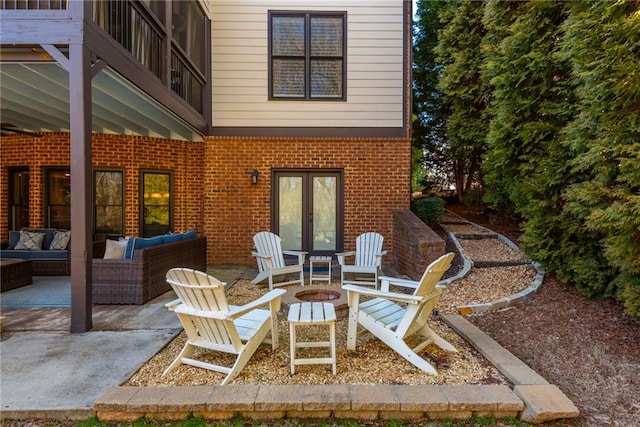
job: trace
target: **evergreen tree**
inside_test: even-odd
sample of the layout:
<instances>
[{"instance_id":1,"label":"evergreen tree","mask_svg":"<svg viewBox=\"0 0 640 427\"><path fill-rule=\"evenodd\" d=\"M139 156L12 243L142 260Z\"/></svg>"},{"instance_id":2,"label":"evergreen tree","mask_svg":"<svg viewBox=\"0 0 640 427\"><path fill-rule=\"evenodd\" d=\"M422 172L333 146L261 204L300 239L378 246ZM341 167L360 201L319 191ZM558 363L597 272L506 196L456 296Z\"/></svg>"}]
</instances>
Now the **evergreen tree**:
<instances>
[{"instance_id":1,"label":"evergreen tree","mask_svg":"<svg viewBox=\"0 0 640 427\"><path fill-rule=\"evenodd\" d=\"M640 318L640 3L624 1L571 2L571 13L564 25L565 37L561 53L563 58L571 61L579 104L578 114L566 129L565 148L578 154L571 163L572 173L583 175L583 179L566 190L566 213L592 235L592 240L602 252L608 265L590 265L583 271L578 272L573 279L580 289L590 294L616 295L623 300L628 312ZM589 277L589 273L607 271L612 274Z\"/></svg>"},{"instance_id":2,"label":"evergreen tree","mask_svg":"<svg viewBox=\"0 0 640 427\"><path fill-rule=\"evenodd\" d=\"M472 186L480 183L480 169L481 157L485 150L485 141L487 130L486 108L487 104L486 89L483 85L480 72L483 59L480 49L480 44L484 35L484 28L482 24L483 3L475 1L451 1L442 3L439 18L444 26L438 33L438 43L435 49L437 55L436 60L444 64L439 83L439 87L449 100L451 111L447 121L447 131L449 147L453 164L453 172L459 200Z\"/></svg>"},{"instance_id":3,"label":"evergreen tree","mask_svg":"<svg viewBox=\"0 0 640 427\"><path fill-rule=\"evenodd\" d=\"M606 266L601 266L602 256L583 228L575 226L575 221L566 215L562 195L567 186L579 179L571 174L569 163L575 154L560 144L560 136L564 126L575 114L574 89L570 81L570 64L556 54L562 40L561 25L567 16L566 3L558 1L508 2L494 0L487 2L484 21L487 28L487 36L483 45L487 59L483 72L492 87L492 118L487 141L489 149L483 164L486 185L485 200L497 208L513 207L522 220L523 236L523 247L529 256L556 273L563 281L572 280L577 270L586 271L591 267L600 266L600 271L591 275L608 275Z\"/></svg>"}]
</instances>

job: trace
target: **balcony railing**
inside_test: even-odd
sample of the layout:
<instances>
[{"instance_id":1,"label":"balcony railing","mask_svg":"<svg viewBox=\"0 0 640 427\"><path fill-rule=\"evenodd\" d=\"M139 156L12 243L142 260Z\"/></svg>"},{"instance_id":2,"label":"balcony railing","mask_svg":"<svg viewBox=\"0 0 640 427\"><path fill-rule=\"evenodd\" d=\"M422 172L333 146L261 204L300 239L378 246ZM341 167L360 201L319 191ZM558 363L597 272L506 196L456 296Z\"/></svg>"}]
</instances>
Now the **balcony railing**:
<instances>
[{"instance_id":1,"label":"balcony railing","mask_svg":"<svg viewBox=\"0 0 640 427\"><path fill-rule=\"evenodd\" d=\"M162 64L163 40L160 32L154 29L148 20L137 11L131 2L118 0L94 0L94 22L134 56L141 63L158 77L162 77L161 62Z\"/></svg>"},{"instance_id":2,"label":"balcony railing","mask_svg":"<svg viewBox=\"0 0 640 427\"><path fill-rule=\"evenodd\" d=\"M65 10L67 7L67 0L0 0L0 9L11 10Z\"/></svg>"},{"instance_id":3,"label":"balcony railing","mask_svg":"<svg viewBox=\"0 0 640 427\"><path fill-rule=\"evenodd\" d=\"M178 53L172 49L171 64L171 89L198 111L202 113L203 95L203 89L204 85L186 62L182 60Z\"/></svg>"}]
</instances>

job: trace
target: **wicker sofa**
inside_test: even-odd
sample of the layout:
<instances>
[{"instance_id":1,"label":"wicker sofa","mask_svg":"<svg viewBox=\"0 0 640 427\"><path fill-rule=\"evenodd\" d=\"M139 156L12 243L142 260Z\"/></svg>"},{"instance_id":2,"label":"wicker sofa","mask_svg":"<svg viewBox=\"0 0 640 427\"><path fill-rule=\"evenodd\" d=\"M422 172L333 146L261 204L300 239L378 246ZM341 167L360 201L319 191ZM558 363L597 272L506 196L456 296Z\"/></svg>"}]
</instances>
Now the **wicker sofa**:
<instances>
[{"instance_id":1,"label":"wicker sofa","mask_svg":"<svg viewBox=\"0 0 640 427\"><path fill-rule=\"evenodd\" d=\"M170 243L164 243L142 249L134 250L131 259L111 259L93 258L92 263L93 268L92 295L94 304L143 304L170 290L165 277L168 270L175 267L184 267L202 270L206 270L206 237L200 236Z\"/></svg>"},{"instance_id":2,"label":"wicker sofa","mask_svg":"<svg viewBox=\"0 0 640 427\"><path fill-rule=\"evenodd\" d=\"M10 231L9 238L8 248L0 251L0 258L5 259L19 259L32 261L32 267L33 275L38 276L64 276L70 274L69 250L67 246L63 249L50 249L50 245L56 232L69 230L59 230L52 228L25 228L21 231L26 231L38 233L45 235L41 246L36 250L32 250L14 249L19 239L20 231Z\"/></svg>"}]
</instances>

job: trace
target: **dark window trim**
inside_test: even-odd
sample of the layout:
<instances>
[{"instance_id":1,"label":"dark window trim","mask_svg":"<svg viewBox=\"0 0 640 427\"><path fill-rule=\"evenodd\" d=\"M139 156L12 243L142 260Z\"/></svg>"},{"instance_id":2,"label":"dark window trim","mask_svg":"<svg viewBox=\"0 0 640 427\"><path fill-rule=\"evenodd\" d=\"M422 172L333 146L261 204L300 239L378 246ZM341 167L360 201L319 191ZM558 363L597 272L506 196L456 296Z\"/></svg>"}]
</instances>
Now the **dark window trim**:
<instances>
[{"instance_id":1,"label":"dark window trim","mask_svg":"<svg viewBox=\"0 0 640 427\"><path fill-rule=\"evenodd\" d=\"M347 101L347 11L302 11L280 10L268 10L268 99L275 101L303 101L326 102ZM305 97L278 97L273 95L273 63L274 57L272 54L272 18L275 16L300 16L305 18ZM343 20L342 59L342 97L311 97L310 64L310 21L311 17L335 17L340 15Z\"/></svg>"},{"instance_id":2,"label":"dark window trim","mask_svg":"<svg viewBox=\"0 0 640 427\"><path fill-rule=\"evenodd\" d=\"M16 207L25 206L28 213L30 206L30 195L29 193L25 204L14 204L15 196L15 174L24 173L29 174L29 180L30 178L30 170L28 166L21 166L17 167L8 167L8 197L7 204L8 210L7 214L8 226L8 230L18 230L22 227L16 227ZM29 227L29 218L27 214L27 223L22 226ZM27 184L27 192L29 192L29 184Z\"/></svg>"},{"instance_id":3,"label":"dark window trim","mask_svg":"<svg viewBox=\"0 0 640 427\"><path fill-rule=\"evenodd\" d=\"M122 216L121 221L120 228L123 234L123 238L125 233L126 202L125 197L126 177L126 173L124 168L109 167L97 167L93 169L93 204L92 202L93 210L93 230L94 238L97 234L96 230L97 222L97 205L95 196L96 190L96 174L102 172L118 172L122 174L122 187L120 188L121 194L121 200ZM100 205L103 206L118 206L116 205Z\"/></svg>"},{"instance_id":4,"label":"dark window trim","mask_svg":"<svg viewBox=\"0 0 640 427\"><path fill-rule=\"evenodd\" d=\"M170 230L173 230L174 226L175 194L174 171L161 169L140 169L139 174L139 235L143 237L144 233L144 174L164 174L169 176L169 189L170 193L169 214L169 226Z\"/></svg>"}]
</instances>

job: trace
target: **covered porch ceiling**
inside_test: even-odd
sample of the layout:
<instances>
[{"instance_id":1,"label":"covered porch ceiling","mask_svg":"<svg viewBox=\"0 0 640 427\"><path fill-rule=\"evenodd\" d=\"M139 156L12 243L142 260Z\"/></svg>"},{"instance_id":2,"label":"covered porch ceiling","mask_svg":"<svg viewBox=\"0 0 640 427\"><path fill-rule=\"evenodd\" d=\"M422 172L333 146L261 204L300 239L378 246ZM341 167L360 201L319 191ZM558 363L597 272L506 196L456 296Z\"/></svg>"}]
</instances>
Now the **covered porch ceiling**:
<instances>
[{"instance_id":1,"label":"covered porch ceiling","mask_svg":"<svg viewBox=\"0 0 640 427\"><path fill-rule=\"evenodd\" d=\"M2 134L52 132L70 132L69 86L69 74L57 62L1 62L0 67L0 118ZM124 78L111 68L107 66L92 78L92 132L110 134L146 136L188 141L202 141L202 135L194 128Z\"/></svg>"}]
</instances>

